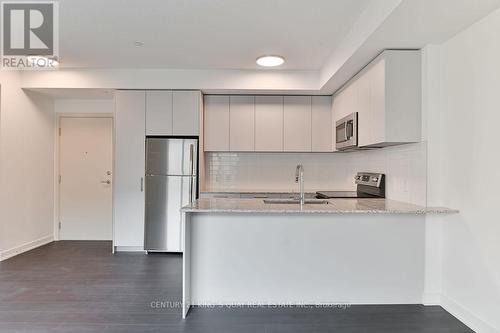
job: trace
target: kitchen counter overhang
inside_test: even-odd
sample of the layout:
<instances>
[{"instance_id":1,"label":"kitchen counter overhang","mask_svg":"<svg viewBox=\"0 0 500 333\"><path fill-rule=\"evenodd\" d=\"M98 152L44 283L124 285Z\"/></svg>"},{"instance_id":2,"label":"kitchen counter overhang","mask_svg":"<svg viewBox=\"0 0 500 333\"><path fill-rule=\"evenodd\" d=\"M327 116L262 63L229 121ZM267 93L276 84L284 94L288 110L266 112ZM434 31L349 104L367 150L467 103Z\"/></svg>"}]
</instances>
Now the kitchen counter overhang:
<instances>
[{"instance_id":1,"label":"kitchen counter overhang","mask_svg":"<svg viewBox=\"0 0 500 333\"><path fill-rule=\"evenodd\" d=\"M398 201L386 199L331 199L325 200L329 204L304 204L302 207L298 204L279 204L265 203L263 199L246 199L224 198L201 198L182 208L182 212L189 213L239 213L292 214L448 214L457 213L460 211L443 207L426 207Z\"/></svg>"}]
</instances>

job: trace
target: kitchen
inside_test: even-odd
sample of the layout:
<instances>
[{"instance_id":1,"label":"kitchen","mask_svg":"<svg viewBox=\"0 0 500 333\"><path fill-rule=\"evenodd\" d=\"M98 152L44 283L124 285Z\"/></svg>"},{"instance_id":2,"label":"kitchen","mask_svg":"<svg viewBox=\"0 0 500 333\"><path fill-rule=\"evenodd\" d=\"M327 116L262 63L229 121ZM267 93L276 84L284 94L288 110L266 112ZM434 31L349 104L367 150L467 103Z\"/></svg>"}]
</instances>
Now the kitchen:
<instances>
[{"instance_id":1,"label":"kitchen","mask_svg":"<svg viewBox=\"0 0 500 333\"><path fill-rule=\"evenodd\" d=\"M497 228L494 216L496 180L494 174L495 157L488 148L495 139L497 78L491 76L500 49L493 43L500 2L487 0L476 3L439 0L432 14L430 2L395 1L382 4L366 0L329 2L320 0L316 4L271 2L263 12L255 5L223 2L210 5L194 2L163 4L155 1L152 12L131 1L130 8L120 8L116 15L138 24L139 33L119 22L114 42L95 32L94 51L69 41L84 40L88 33L78 28L77 11L90 11L90 4L60 2L61 55L56 70L1 71L0 176L3 185L0 260L0 331L70 329L72 322L82 331L165 331L313 331L498 332ZM106 31L105 20L116 16L105 5L91 28ZM244 24L219 20L223 8ZM306 28L291 37L295 21L302 19ZM205 29L212 39L192 35ZM160 44L157 29L168 33ZM267 25L277 36L260 31ZM148 20L134 21L134 12ZM262 14L262 23L250 19ZM231 44L236 35L247 36Z\"/></svg>"},{"instance_id":2,"label":"kitchen","mask_svg":"<svg viewBox=\"0 0 500 333\"><path fill-rule=\"evenodd\" d=\"M333 96L210 95L187 91L118 91L115 96L116 139L114 235L114 251L183 252L183 316L187 317L189 305L249 304L415 304L422 299L425 278L424 255L425 214L451 214L459 212L453 209L426 207L425 175L425 143L421 143L421 52L417 50L384 50ZM245 172L250 160L260 160L260 167L271 169L289 178L280 184L272 180L274 173L244 176L241 182L234 178ZM332 170L323 171L327 178L323 181L301 163L313 164L317 170L329 165L342 165L355 154L350 162L353 169L344 168L336 184L331 178ZM305 277L299 274L303 269L294 269L296 260L302 261L311 275L320 278L312 283L318 289L299 292ZM277 281L284 272L299 279L288 278L289 287L277 295L273 295L274 283L266 285L265 281ZM389 160L386 165L369 165L366 154L405 160L398 165ZM336 250L354 247L362 251L348 251L351 260L342 265L344 253ZM250 268L235 269L243 259L259 262ZM294 160L300 161L296 168L281 169ZM338 289L331 287L331 276L338 276ZM401 190L401 182L411 183L414 188ZM368 278L353 283L352 274ZM325 270L327 261L336 262L332 270ZM265 262L269 250L275 253L271 262ZM360 230L371 230L363 238ZM393 182L392 175L404 178ZM332 242L332 235L343 235ZM315 163L323 157L324 163Z\"/></svg>"}]
</instances>

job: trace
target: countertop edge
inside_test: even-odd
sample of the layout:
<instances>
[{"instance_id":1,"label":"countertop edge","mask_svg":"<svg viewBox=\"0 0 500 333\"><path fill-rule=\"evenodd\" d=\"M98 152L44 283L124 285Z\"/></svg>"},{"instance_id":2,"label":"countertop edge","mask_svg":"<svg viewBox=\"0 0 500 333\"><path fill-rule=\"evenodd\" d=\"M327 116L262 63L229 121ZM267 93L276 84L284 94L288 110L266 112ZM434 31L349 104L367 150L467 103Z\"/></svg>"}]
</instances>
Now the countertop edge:
<instances>
[{"instance_id":1,"label":"countertop edge","mask_svg":"<svg viewBox=\"0 0 500 333\"><path fill-rule=\"evenodd\" d=\"M460 210L445 208L438 209L432 208L421 210L410 210L412 211L404 210L332 210L328 211L316 210L291 210L287 209L279 210L265 210L243 209L220 209L216 208L208 209L182 208L180 212L187 213L223 213L227 214L234 213L249 214L247 213L264 214L311 214L325 215L348 214L398 214L402 215L406 214L411 215L427 215L425 214L439 215L458 214Z\"/></svg>"},{"instance_id":2,"label":"countertop edge","mask_svg":"<svg viewBox=\"0 0 500 333\"><path fill-rule=\"evenodd\" d=\"M311 205L306 205L302 208L290 205L282 206L270 205L267 207L260 204L261 199L199 199L193 203L181 208L181 213L222 214L296 214L314 215L359 214L396 214L405 215L434 215L457 214L458 210L445 207L420 206L408 203L385 199L358 199L358 204L365 207L345 207L352 205L351 199L328 199L332 205L328 205L328 209ZM378 205L369 205L374 200L384 200L378 202ZM338 205L339 207L331 206Z\"/></svg>"}]
</instances>

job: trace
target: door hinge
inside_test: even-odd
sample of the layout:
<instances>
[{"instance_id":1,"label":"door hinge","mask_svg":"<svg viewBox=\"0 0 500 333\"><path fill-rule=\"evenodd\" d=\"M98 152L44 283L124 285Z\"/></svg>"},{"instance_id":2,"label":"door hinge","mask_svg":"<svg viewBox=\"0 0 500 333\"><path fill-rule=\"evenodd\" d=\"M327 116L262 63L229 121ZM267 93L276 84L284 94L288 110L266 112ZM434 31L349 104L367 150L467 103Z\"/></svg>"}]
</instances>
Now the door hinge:
<instances>
[{"instance_id":1,"label":"door hinge","mask_svg":"<svg viewBox=\"0 0 500 333\"><path fill-rule=\"evenodd\" d=\"M58 183L61 184L61 180L62 178L60 174L58 177Z\"/></svg>"},{"instance_id":2,"label":"door hinge","mask_svg":"<svg viewBox=\"0 0 500 333\"><path fill-rule=\"evenodd\" d=\"M61 230L61 222L59 221L58 225L58 229Z\"/></svg>"},{"instance_id":3,"label":"door hinge","mask_svg":"<svg viewBox=\"0 0 500 333\"><path fill-rule=\"evenodd\" d=\"M59 136L61 136L61 128L59 126Z\"/></svg>"}]
</instances>

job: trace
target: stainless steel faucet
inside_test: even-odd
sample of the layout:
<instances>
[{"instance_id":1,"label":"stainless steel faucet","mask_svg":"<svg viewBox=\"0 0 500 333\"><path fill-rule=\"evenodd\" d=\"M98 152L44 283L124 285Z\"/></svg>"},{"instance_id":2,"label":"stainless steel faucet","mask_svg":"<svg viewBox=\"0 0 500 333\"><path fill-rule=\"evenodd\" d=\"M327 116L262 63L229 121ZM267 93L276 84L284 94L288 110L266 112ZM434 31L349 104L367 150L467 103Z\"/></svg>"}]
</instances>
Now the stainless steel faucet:
<instances>
[{"instance_id":1,"label":"stainless steel faucet","mask_svg":"<svg viewBox=\"0 0 500 333\"><path fill-rule=\"evenodd\" d=\"M298 164L296 168L295 182L298 183L299 183L299 194L300 204L303 205L305 200L304 189L304 177L303 179L304 173L304 169L302 165L303 164Z\"/></svg>"}]
</instances>

